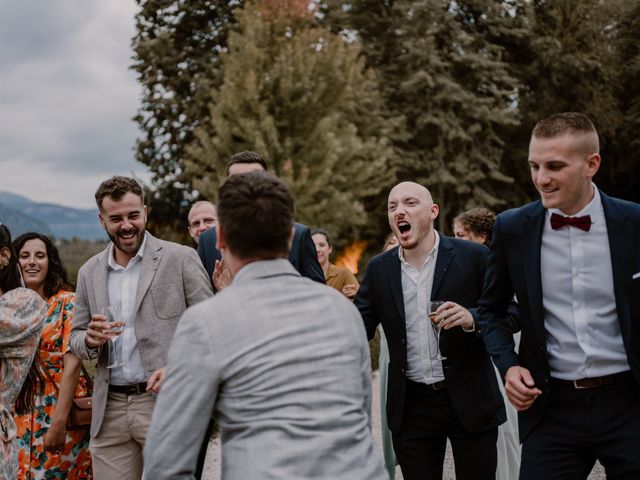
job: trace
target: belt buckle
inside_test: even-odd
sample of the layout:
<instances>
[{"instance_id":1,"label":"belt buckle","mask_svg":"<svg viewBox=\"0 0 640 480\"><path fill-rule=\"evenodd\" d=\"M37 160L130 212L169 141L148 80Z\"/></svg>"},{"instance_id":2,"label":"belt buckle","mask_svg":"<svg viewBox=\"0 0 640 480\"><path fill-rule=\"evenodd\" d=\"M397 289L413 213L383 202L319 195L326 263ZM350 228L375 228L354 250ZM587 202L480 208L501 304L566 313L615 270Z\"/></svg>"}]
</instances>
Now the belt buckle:
<instances>
[{"instance_id":1,"label":"belt buckle","mask_svg":"<svg viewBox=\"0 0 640 480\"><path fill-rule=\"evenodd\" d=\"M143 390L143 388L146 388L146 385L140 383L136 383L136 384L132 386L135 393L135 394L139 395L140 394L145 393L146 390ZM140 385L144 385L144 387L142 386Z\"/></svg>"},{"instance_id":2,"label":"belt buckle","mask_svg":"<svg viewBox=\"0 0 640 480\"><path fill-rule=\"evenodd\" d=\"M573 380L572 382L575 389L587 389L592 387L588 385L584 385L582 382L583 379L579 380Z\"/></svg>"}]
</instances>

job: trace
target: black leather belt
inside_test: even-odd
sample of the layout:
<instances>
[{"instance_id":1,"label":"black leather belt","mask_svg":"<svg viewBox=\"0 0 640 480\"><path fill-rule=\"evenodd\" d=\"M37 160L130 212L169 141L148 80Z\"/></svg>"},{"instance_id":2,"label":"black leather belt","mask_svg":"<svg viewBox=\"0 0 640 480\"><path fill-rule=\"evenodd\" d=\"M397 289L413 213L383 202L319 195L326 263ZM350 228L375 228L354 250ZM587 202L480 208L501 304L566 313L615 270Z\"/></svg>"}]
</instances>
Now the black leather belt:
<instances>
[{"instance_id":1,"label":"black leather belt","mask_svg":"<svg viewBox=\"0 0 640 480\"><path fill-rule=\"evenodd\" d=\"M553 382L571 386L576 389L586 389L595 388L611 384L618 381L632 378L631 370L598 377L593 377L574 380L567 380L552 378Z\"/></svg>"},{"instance_id":2,"label":"black leather belt","mask_svg":"<svg viewBox=\"0 0 640 480\"><path fill-rule=\"evenodd\" d=\"M147 385L146 381L141 383L134 384L128 385L115 385L109 384L109 391L117 393L122 393L128 395L136 395L144 393L147 391Z\"/></svg>"},{"instance_id":3,"label":"black leather belt","mask_svg":"<svg viewBox=\"0 0 640 480\"><path fill-rule=\"evenodd\" d=\"M446 382L447 381L444 380L430 384L426 384L427 389L428 388L436 391L446 389Z\"/></svg>"},{"instance_id":4,"label":"black leather belt","mask_svg":"<svg viewBox=\"0 0 640 480\"><path fill-rule=\"evenodd\" d=\"M442 380L434 383L428 384L417 382L411 381L413 380L406 379L408 389L416 391L423 391L421 392L430 391L438 391L446 389L446 381Z\"/></svg>"}]
</instances>

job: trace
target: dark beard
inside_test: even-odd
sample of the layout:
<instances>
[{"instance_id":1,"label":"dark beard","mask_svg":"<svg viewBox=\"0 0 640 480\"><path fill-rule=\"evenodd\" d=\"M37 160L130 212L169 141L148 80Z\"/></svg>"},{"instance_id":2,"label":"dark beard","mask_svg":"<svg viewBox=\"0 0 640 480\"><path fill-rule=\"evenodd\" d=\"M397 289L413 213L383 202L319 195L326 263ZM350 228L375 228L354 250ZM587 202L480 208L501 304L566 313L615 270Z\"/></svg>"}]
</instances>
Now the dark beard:
<instances>
[{"instance_id":1,"label":"dark beard","mask_svg":"<svg viewBox=\"0 0 640 480\"><path fill-rule=\"evenodd\" d=\"M128 255L132 254L136 255L143 241L146 230L145 229L138 231L137 229L136 231L138 235L138 243L134 246L132 251L128 251L121 248L118 242L118 237L111 234L107 232L108 236L110 240L113 244L115 248Z\"/></svg>"}]
</instances>

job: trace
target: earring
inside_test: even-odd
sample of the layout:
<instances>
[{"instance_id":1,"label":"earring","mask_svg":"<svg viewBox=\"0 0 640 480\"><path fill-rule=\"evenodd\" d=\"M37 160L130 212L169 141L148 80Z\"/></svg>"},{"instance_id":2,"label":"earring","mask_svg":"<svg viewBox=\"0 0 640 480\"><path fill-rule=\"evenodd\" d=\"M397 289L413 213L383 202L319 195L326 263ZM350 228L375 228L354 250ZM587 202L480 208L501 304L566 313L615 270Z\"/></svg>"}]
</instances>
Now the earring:
<instances>
[{"instance_id":1,"label":"earring","mask_svg":"<svg viewBox=\"0 0 640 480\"><path fill-rule=\"evenodd\" d=\"M4 270L9 264L9 260L5 257L0 257L0 271Z\"/></svg>"}]
</instances>

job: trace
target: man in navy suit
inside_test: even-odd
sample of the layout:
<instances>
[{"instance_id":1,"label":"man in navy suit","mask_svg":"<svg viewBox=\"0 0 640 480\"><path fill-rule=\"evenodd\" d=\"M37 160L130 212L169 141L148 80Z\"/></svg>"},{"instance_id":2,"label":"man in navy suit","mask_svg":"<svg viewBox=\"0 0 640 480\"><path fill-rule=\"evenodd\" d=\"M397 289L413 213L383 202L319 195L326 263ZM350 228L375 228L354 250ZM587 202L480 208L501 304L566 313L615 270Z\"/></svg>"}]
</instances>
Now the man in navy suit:
<instances>
[{"instance_id":1,"label":"man in navy suit","mask_svg":"<svg viewBox=\"0 0 640 480\"><path fill-rule=\"evenodd\" d=\"M389 225L399 241L400 246L374 257L368 265L355 302L363 317L369 339L373 338L377 326L381 322L388 342L390 355L387 412L394 448L405 479L441 478L447 437L451 441L458 480L495 479L497 426L505 421L505 411L493 368L475 324L475 307L481 292L486 269L488 250L482 245L441 235L432 227L439 210L427 188L412 182L403 182L391 189L388 201ZM440 338L440 349L446 360L438 359L436 337L429 320L427 307L430 300L447 301L438 310L436 320L443 329Z\"/></svg>"},{"instance_id":2,"label":"man in navy suit","mask_svg":"<svg viewBox=\"0 0 640 480\"><path fill-rule=\"evenodd\" d=\"M317 259L317 253L308 227L302 224L294 223L295 232L288 258L294 267L301 275L321 283L325 283L323 271ZM222 260L222 255L216 247L217 238L215 229L209 229L201 234L198 246L198 254L213 284L215 292L223 287L231 280ZM249 151L245 151L233 155L227 165L227 176L259 170L267 170L266 162L259 154Z\"/></svg>"},{"instance_id":3,"label":"man in navy suit","mask_svg":"<svg viewBox=\"0 0 640 480\"><path fill-rule=\"evenodd\" d=\"M539 201L500 214L495 224L484 293L479 304L479 316L487 347L503 377L508 398L519 411L520 438L523 443L520 479L586 479L597 459L604 465L608 479L640 479L640 265L640 205L609 197L597 189L591 180L601 165L598 135L590 119L579 113L562 113L541 120L534 128L529 147L529 158L532 180L540 195ZM522 336L518 354L514 353L513 337L505 316L514 292L518 301Z\"/></svg>"}]
</instances>

